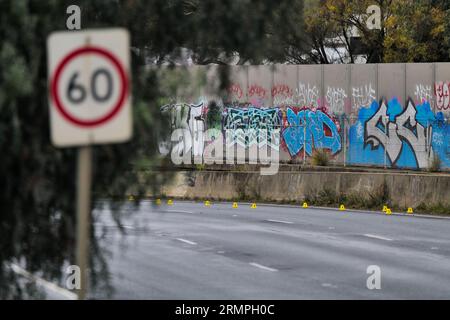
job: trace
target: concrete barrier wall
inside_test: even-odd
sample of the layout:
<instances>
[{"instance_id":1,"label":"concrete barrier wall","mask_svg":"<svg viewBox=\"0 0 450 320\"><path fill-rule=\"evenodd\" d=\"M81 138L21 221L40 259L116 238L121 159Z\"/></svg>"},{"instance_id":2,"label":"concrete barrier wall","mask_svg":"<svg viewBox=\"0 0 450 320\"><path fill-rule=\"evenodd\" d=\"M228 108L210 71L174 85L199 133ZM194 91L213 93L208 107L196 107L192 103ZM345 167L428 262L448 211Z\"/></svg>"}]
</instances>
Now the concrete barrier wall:
<instances>
[{"instance_id":1,"label":"concrete barrier wall","mask_svg":"<svg viewBox=\"0 0 450 320\"><path fill-rule=\"evenodd\" d=\"M417 207L424 204L428 206L450 206L450 175L432 175L389 173L361 172L302 172L282 171L273 176L262 176L257 172L203 171L177 172L171 185L163 187L162 193L170 197L197 199L214 199L221 200L248 199L254 201L267 201L300 202L309 197L315 197L325 190L330 190L334 193L357 197L367 198L371 196L380 197L380 191L385 185L390 205L399 208Z\"/></svg>"},{"instance_id":2,"label":"concrete barrier wall","mask_svg":"<svg viewBox=\"0 0 450 320\"><path fill-rule=\"evenodd\" d=\"M221 123L217 125L224 131L228 129L234 132L232 139L233 149L248 149L256 144L260 147L265 141L260 141L258 135L252 134L248 130L265 129L280 134L279 144L269 141L270 148L275 152L279 152L280 159L285 162L308 162L315 149L326 149L334 161L340 164L422 169L430 168L435 158L440 159L442 169L450 169L450 63L429 64L378 64L356 65L313 65L303 66L287 65L265 66L231 66L231 81L226 93L221 98L209 85L199 89L200 97L183 101L163 108L172 110L174 128L187 128L192 136L199 136L197 130L205 130L211 101L216 101L222 108ZM216 69L196 66L194 71L208 73L209 82L213 81ZM201 154L206 143L202 140L196 144L195 155ZM182 111L186 108L193 111L186 116Z\"/></svg>"}]
</instances>

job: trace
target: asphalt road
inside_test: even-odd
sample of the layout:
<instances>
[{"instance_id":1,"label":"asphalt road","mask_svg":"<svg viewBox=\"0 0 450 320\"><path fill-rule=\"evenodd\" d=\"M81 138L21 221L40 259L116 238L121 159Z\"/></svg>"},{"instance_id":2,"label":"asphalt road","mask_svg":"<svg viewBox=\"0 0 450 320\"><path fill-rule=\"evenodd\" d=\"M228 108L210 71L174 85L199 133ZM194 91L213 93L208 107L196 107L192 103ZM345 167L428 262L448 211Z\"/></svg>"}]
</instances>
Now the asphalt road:
<instances>
[{"instance_id":1,"label":"asphalt road","mask_svg":"<svg viewBox=\"0 0 450 320\"><path fill-rule=\"evenodd\" d=\"M210 208L201 203L175 201L173 206L164 205L155 207L149 202L143 202L138 209L132 203L121 211L124 228L120 233L107 207L95 211L97 235L102 237L101 243L108 251L108 261L111 274L111 284L114 289L112 298L123 299L450 299L450 219L439 219L408 216L387 216L380 213L355 212L282 206L260 206L252 210L248 204L240 204L238 209L232 209L231 203L213 203ZM381 290L369 290L366 285L368 276L367 268L372 265L379 266L381 271ZM101 297L103 293L100 289L90 297Z\"/></svg>"}]
</instances>

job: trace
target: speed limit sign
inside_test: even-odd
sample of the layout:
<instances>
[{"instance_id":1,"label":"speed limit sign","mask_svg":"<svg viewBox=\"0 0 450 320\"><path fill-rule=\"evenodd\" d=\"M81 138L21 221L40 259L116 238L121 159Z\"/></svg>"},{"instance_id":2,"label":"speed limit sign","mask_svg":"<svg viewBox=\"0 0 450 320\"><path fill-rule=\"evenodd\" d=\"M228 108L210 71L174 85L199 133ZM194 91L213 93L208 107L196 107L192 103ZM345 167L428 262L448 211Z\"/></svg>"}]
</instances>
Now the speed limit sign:
<instances>
[{"instance_id":1,"label":"speed limit sign","mask_svg":"<svg viewBox=\"0 0 450 320\"><path fill-rule=\"evenodd\" d=\"M58 147L125 142L132 136L132 125L129 66L130 62L130 41L128 31L123 29L102 29L77 32L57 32L50 35L47 42L48 56L49 95L51 130L51 136L53 144Z\"/></svg>"}]
</instances>

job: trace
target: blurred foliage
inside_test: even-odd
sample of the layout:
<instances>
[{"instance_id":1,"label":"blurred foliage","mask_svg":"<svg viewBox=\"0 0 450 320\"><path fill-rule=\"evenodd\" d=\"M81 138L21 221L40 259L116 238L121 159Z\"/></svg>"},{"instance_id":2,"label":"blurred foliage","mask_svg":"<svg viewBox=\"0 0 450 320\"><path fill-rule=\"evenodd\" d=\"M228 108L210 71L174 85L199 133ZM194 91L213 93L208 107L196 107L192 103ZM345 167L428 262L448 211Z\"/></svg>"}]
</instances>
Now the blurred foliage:
<instances>
[{"instance_id":1,"label":"blurred foliage","mask_svg":"<svg viewBox=\"0 0 450 320\"><path fill-rule=\"evenodd\" d=\"M158 166L162 171L167 165L157 155L157 134L167 128L159 113L159 107L167 92L161 85L157 72L141 67L146 63L176 63L183 55L183 48L191 50L196 63L222 62L238 53L241 61L260 62L268 51L278 54L279 48L271 46L269 29L282 24L287 8L285 2L261 1L231 1L121 0L71 1L51 0L0 0L0 151L0 173L2 189L0 196L0 298L24 298L24 287L7 265L16 261L29 271L38 272L45 279L61 283L63 265L74 262L76 148L55 149L50 142L47 91L46 39L50 32L65 29L67 6L75 4L82 8L82 28L120 26L129 28L132 38L132 65L134 137L126 144L94 146L93 206L98 205L97 199L107 197L115 200L110 203L116 211L120 210L124 197L131 189L138 201L149 188L158 193L158 187L167 177L150 170L142 174L131 164ZM92 238L91 283L100 287L108 278L107 263L98 242ZM226 80L226 69L222 69L221 80Z\"/></svg>"},{"instance_id":2,"label":"blurred foliage","mask_svg":"<svg viewBox=\"0 0 450 320\"><path fill-rule=\"evenodd\" d=\"M214 129L221 130L222 120L222 109L220 105L218 105L216 101L211 101L208 106L207 121L207 128L210 129Z\"/></svg>"}]
</instances>

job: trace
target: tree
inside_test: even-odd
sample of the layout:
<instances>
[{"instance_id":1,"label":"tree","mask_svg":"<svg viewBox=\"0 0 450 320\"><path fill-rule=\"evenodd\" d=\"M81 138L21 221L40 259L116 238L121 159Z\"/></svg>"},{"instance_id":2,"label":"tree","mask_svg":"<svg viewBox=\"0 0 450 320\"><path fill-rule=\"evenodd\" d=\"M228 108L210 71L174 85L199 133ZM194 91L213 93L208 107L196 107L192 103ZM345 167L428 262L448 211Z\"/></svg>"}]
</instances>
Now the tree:
<instances>
[{"instance_id":1,"label":"tree","mask_svg":"<svg viewBox=\"0 0 450 320\"><path fill-rule=\"evenodd\" d=\"M126 193L132 191L139 199L151 185L156 193L163 178L155 171L142 172L135 164L144 163L159 166L165 165L157 156L157 136L166 126L160 117L159 104L162 94L157 73L141 67L150 56L158 63L176 58L183 47L192 49L199 63L219 61L219 54L238 52L245 61L260 61L264 55L267 21L280 5L269 1L220 1L133 0L63 1L2 0L0 5L0 116L0 175L2 179L2 190L0 197L0 298L23 297L23 289L10 267L10 263L20 261L30 272L40 272L45 279L56 281L61 279L63 264L74 261L75 191L75 148L57 149L50 144L47 94L46 39L51 31L65 29L66 7L73 4L80 5L82 12L82 28L113 26L122 26L129 29L132 36L134 137L130 142L118 145L99 146L94 148L93 206L97 205L100 197L114 198L118 201L109 203L120 208ZM107 277L107 266L97 241L92 237L92 285L100 285Z\"/></svg>"},{"instance_id":2,"label":"tree","mask_svg":"<svg viewBox=\"0 0 450 320\"><path fill-rule=\"evenodd\" d=\"M317 63L332 63L336 62L345 63L355 63L356 57L359 53L351 38L356 33L358 34L364 47L367 62L375 63L383 61L383 51L384 27L383 22L390 14L389 7L391 0L378 0L374 1L370 0L357 1L353 0L320 0L316 5L312 5L306 13L306 23L308 35L310 37L312 50L311 56L311 60ZM370 15L367 12L367 8L374 4L378 5L381 9L381 30L372 30L368 28L366 22Z\"/></svg>"},{"instance_id":3,"label":"tree","mask_svg":"<svg viewBox=\"0 0 450 320\"><path fill-rule=\"evenodd\" d=\"M349 62L354 63L357 56L363 51L368 63L397 62L422 62L449 61L449 39L448 35L449 27L449 5L447 1L423 0L416 1L410 0L365 0L361 1L349 0L321 0L309 7L305 14L306 28L312 49L310 56L312 62L317 63ZM375 3L381 10L381 29L369 29L366 22L369 17L367 13L367 8ZM360 46L351 41L351 35L356 32L360 41Z\"/></svg>"},{"instance_id":4,"label":"tree","mask_svg":"<svg viewBox=\"0 0 450 320\"><path fill-rule=\"evenodd\" d=\"M393 14L386 20L386 36L384 41L385 53L385 62L432 62L447 61L449 57L449 53L448 32L446 32L446 24L448 20L448 3L441 1L421 0L417 1L399 0L395 0L391 6Z\"/></svg>"}]
</instances>

